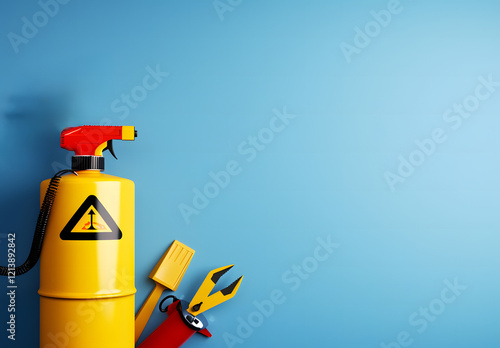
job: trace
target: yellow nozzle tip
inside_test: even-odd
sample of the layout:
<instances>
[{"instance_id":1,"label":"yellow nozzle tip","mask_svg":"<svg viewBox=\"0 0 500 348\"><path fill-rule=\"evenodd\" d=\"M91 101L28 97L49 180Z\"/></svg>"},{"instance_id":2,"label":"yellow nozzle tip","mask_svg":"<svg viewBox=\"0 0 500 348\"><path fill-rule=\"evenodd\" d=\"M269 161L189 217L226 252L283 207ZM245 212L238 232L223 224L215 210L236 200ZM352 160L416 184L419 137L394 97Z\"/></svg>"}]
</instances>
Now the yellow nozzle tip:
<instances>
[{"instance_id":1,"label":"yellow nozzle tip","mask_svg":"<svg viewBox=\"0 0 500 348\"><path fill-rule=\"evenodd\" d=\"M133 141L135 140L135 127L133 126L122 126L122 140Z\"/></svg>"}]
</instances>

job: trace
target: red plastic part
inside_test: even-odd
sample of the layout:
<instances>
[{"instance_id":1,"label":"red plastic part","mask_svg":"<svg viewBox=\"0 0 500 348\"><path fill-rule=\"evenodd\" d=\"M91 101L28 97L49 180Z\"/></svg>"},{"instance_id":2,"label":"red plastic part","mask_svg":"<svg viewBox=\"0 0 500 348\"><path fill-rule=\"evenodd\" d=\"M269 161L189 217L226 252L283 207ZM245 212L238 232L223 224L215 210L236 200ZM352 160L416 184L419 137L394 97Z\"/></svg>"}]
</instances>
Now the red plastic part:
<instances>
[{"instance_id":1,"label":"red plastic part","mask_svg":"<svg viewBox=\"0 0 500 348\"><path fill-rule=\"evenodd\" d=\"M104 143L110 140L118 140L122 139L122 126L81 126L79 127L69 127L64 129L61 134L61 147L70 151L75 151L75 156L95 156L97 148Z\"/></svg>"},{"instance_id":2,"label":"red plastic part","mask_svg":"<svg viewBox=\"0 0 500 348\"><path fill-rule=\"evenodd\" d=\"M178 348L197 332L186 325L178 312L177 307L179 299L168 306L167 309L168 318L149 336L139 345L139 348Z\"/></svg>"},{"instance_id":3,"label":"red plastic part","mask_svg":"<svg viewBox=\"0 0 500 348\"><path fill-rule=\"evenodd\" d=\"M207 337L212 337L212 335L207 328L205 328L199 331L198 332L198 333L203 335Z\"/></svg>"}]
</instances>

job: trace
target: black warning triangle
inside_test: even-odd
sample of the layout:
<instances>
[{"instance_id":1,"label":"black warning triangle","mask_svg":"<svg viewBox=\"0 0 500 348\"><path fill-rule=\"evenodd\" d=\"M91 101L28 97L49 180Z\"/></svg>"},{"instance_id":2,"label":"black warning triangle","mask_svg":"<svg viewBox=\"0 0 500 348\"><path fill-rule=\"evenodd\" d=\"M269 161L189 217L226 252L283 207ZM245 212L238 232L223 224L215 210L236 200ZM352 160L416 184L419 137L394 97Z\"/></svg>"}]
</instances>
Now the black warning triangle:
<instances>
[{"instance_id":1,"label":"black warning triangle","mask_svg":"<svg viewBox=\"0 0 500 348\"><path fill-rule=\"evenodd\" d=\"M108 212L96 196L90 194L79 208L60 233L60 238L63 240L118 240L122 238L122 232ZM95 209L102 218L109 228L111 232L73 232L76 226L91 207L95 208ZM90 218L93 218L94 212L90 209ZM95 230L95 228L89 228L89 230Z\"/></svg>"}]
</instances>

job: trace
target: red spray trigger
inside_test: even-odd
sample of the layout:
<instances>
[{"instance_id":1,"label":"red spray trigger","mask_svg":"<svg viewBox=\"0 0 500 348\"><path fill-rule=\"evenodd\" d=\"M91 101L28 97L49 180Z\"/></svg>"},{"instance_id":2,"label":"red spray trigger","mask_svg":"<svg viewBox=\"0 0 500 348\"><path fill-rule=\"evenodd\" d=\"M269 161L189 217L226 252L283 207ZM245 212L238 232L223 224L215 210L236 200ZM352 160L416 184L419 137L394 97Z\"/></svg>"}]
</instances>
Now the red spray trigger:
<instances>
[{"instance_id":1,"label":"red spray trigger","mask_svg":"<svg viewBox=\"0 0 500 348\"><path fill-rule=\"evenodd\" d=\"M112 155L116 158L112 144L112 140L124 140L133 141L137 135L137 132L133 126L81 126L79 127L73 127L65 128L61 134L61 147L67 150L75 152L75 156L102 156L102 152L105 150L109 150Z\"/></svg>"}]
</instances>

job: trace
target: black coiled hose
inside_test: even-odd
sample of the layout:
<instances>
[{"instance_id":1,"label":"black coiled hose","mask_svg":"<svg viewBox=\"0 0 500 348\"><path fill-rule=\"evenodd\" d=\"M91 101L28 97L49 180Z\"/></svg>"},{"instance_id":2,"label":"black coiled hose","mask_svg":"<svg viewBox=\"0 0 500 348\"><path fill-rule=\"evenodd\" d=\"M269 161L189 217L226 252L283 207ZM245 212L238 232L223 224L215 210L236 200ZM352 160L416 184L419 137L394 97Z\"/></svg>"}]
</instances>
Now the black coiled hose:
<instances>
[{"instance_id":1,"label":"black coiled hose","mask_svg":"<svg viewBox=\"0 0 500 348\"><path fill-rule=\"evenodd\" d=\"M49 217L55 198L62 174L73 173L77 175L74 171L67 169L69 170L62 170L56 173L51 179L44 198L39 214L29 255L26 260L22 265L15 268L9 268L4 266L0 266L0 275L6 276L13 271L15 271L15 275L18 276L28 272L31 268L35 266L39 259L41 252L42 246Z\"/></svg>"}]
</instances>

